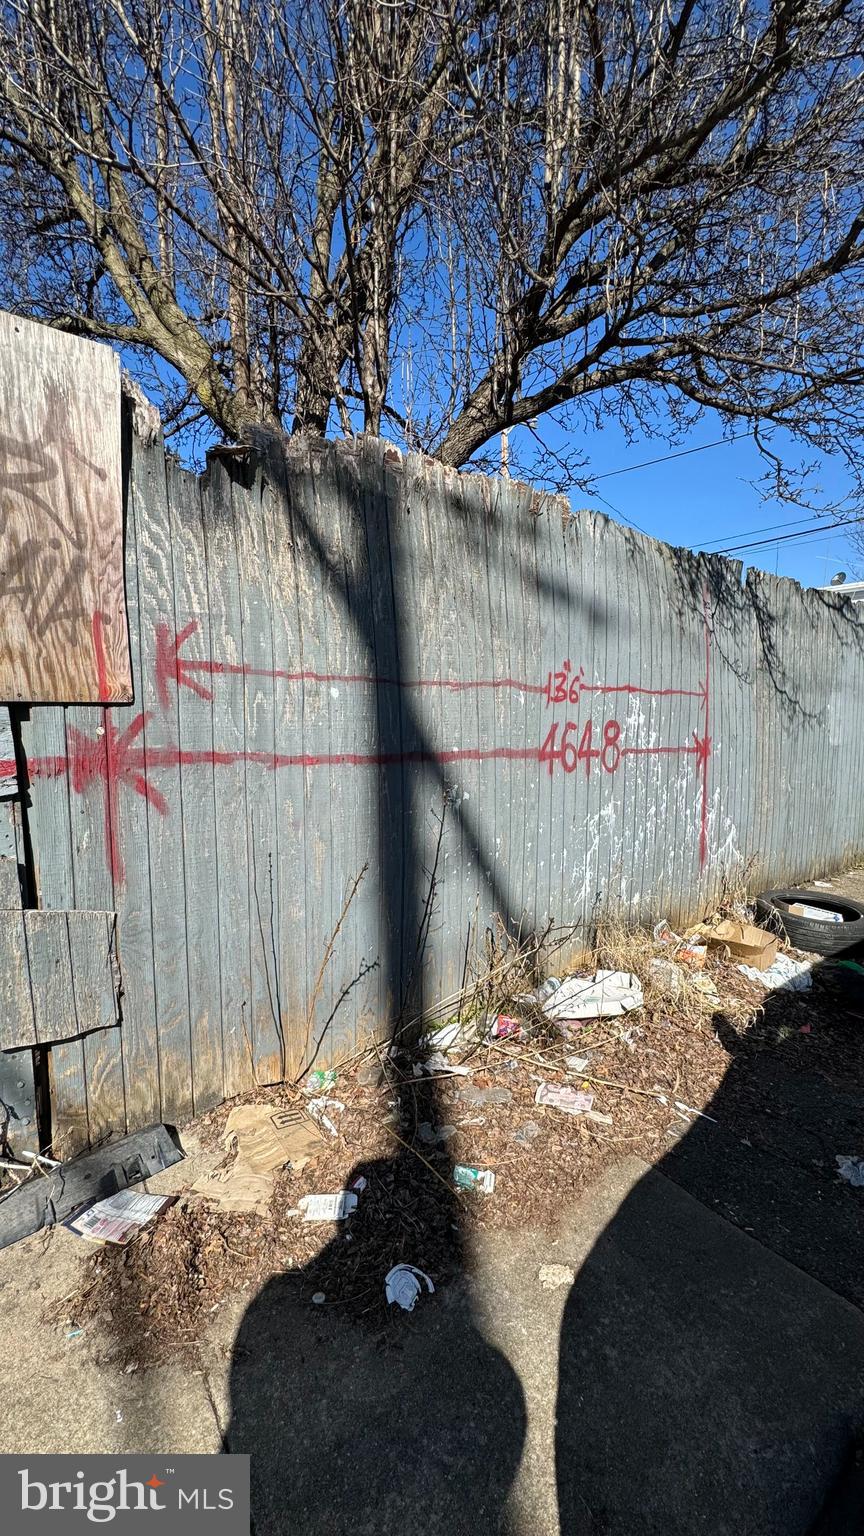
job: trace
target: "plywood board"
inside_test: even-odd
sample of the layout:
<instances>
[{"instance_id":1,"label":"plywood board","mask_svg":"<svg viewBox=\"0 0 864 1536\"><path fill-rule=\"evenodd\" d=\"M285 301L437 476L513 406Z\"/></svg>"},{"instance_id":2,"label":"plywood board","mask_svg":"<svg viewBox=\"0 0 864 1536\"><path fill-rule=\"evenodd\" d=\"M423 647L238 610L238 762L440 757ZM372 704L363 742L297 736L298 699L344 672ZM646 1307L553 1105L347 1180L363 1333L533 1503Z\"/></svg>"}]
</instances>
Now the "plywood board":
<instances>
[{"instance_id":1,"label":"plywood board","mask_svg":"<svg viewBox=\"0 0 864 1536\"><path fill-rule=\"evenodd\" d=\"M128 702L133 698L124 595L119 359L108 348L0 311L0 700L23 702Z\"/></svg>"}]
</instances>

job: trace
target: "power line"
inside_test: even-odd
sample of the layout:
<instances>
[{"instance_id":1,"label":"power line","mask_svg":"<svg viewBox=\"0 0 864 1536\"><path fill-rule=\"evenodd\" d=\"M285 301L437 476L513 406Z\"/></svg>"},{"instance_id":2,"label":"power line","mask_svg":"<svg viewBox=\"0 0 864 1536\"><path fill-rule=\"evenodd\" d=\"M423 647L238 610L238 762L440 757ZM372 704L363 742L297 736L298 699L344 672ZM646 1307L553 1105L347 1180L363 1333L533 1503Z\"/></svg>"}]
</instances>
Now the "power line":
<instances>
[{"instance_id":1,"label":"power line","mask_svg":"<svg viewBox=\"0 0 864 1536\"><path fill-rule=\"evenodd\" d=\"M767 539L729 546L713 552L719 554L727 554L740 551L770 546L784 542L799 540L807 537L824 533L836 528L850 527L864 522L864 516L841 520L831 523L821 523L797 533L781 535L776 538Z\"/></svg>"},{"instance_id":2,"label":"power line","mask_svg":"<svg viewBox=\"0 0 864 1536\"><path fill-rule=\"evenodd\" d=\"M740 534L746 537L759 534L798 526L809 521L814 514L810 512L807 516L797 519L786 520L774 525L766 525L762 527L749 530L739 530ZM707 551L711 547L722 545L722 538L717 538L700 547ZM723 546L716 552L721 552L728 546Z\"/></svg>"},{"instance_id":3,"label":"power line","mask_svg":"<svg viewBox=\"0 0 864 1536\"><path fill-rule=\"evenodd\" d=\"M529 420L526 424L529 431L544 452L548 453L565 473L569 474L568 466L556 451L542 439L534 424ZM585 493L601 501L618 517L635 530L647 537L653 537L609 501L599 493L591 491Z\"/></svg>"},{"instance_id":4,"label":"power line","mask_svg":"<svg viewBox=\"0 0 864 1536\"><path fill-rule=\"evenodd\" d=\"M749 432L743 431L713 442L678 451L657 457L652 459L594 476L593 480L597 481L659 464L717 447L750 435Z\"/></svg>"}]
</instances>

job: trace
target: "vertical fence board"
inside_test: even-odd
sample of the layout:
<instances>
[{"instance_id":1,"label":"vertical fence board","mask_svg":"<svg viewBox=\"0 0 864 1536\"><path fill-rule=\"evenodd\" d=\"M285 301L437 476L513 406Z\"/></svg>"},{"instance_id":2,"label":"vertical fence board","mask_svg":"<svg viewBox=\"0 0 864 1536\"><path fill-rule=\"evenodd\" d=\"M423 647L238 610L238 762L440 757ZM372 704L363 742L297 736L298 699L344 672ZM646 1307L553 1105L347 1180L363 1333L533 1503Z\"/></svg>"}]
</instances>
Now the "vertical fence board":
<instances>
[{"instance_id":1,"label":"vertical fence board","mask_svg":"<svg viewBox=\"0 0 864 1536\"><path fill-rule=\"evenodd\" d=\"M241 597L230 475L223 464L211 459L202 497L206 544L211 660L229 670L213 677L213 731L215 751L220 755L218 770L214 772L219 949L221 958L223 1038L225 1092L230 1097L254 1085L250 959L247 775L245 716L245 680L243 676Z\"/></svg>"},{"instance_id":2,"label":"vertical fence board","mask_svg":"<svg viewBox=\"0 0 864 1536\"><path fill-rule=\"evenodd\" d=\"M147 580L146 554L142 560L138 544L153 538L152 528L160 518L160 506L149 503L153 477L165 472L161 444L146 452L133 453L127 525L127 601L136 703L133 710L113 717L120 751L126 754L127 767L116 787L116 831L112 834L118 947L123 983L123 1054L128 1128L133 1131L161 1118L160 1025L154 971L153 923L160 920L160 893L151 886L149 851L149 794L158 783L151 787L144 735L147 724L144 707L145 700L144 667L152 668L152 651L142 652L141 592Z\"/></svg>"},{"instance_id":3,"label":"vertical fence board","mask_svg":"<svg viewBox=\"0 0 864 1536\"><path fill-rule=\"evenodd\" d=\"M171 701L176 693L176 727L181 756L179 775L185 891L185 934L189 1011L191 1082L194 1107L196 1114L220 1102L224 1093L217 859L218 831L216 816L213 722L214 692L220 681L205 669L211 660L207 575L199 482L189 475L175 475L170 480L169 508L174 587L170 642L163 664L162 701Z\"/></svg>"},{"instance_id":4,"label":"vertical fence board","mask_svg":"<svg viewBox=\"0 0 864 1536\"><path fill-rule=\"evenodd\" d=\"M184 803L179 756L180 730L178 688L164 676L163 647L174 626L175 598L169 502L178 500L182 475L160 455L149 455L140 478L135 481L136 512L146 508L146 516L136 516L138 572L139 702L144 721L141 737L147 781L142 831L147 833L143 854L149 865L150 890L159 895L152 905L152 939L162 1118L180 1124L191 1115L193 1109L187 959L187 899L184 860Z\"/></svg>"}]
</instances>

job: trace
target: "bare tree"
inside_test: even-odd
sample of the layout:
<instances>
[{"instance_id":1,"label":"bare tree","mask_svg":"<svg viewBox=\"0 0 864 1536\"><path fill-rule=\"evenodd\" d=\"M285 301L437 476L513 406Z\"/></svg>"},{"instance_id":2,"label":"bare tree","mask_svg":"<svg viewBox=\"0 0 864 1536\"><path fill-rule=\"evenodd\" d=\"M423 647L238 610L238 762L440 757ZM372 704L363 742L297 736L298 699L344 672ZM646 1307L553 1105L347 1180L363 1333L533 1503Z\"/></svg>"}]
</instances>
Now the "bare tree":
<instances>
[{"instance_id":1,"label":"bare tree","mask_svg":"<svg viewBox=\"0 0 864 1536\"><path fill-rule=\"evenodd\" d=\"M864 462L861 158L864 138L864 17L858 0L508 0L215 0L4 0L0 97L0 206L5 257L0 302L59 326L121 345L177 430L199 421L234 439L255 419L318 435L332 429L385 433L455 465L479 461L502 429L556 415L572 426L615 413L626 428L677 434L707 408L752 431L775 467L777 490L792 495L778 441L844 454L856 489Z\"/></svg>"}]
</instances>

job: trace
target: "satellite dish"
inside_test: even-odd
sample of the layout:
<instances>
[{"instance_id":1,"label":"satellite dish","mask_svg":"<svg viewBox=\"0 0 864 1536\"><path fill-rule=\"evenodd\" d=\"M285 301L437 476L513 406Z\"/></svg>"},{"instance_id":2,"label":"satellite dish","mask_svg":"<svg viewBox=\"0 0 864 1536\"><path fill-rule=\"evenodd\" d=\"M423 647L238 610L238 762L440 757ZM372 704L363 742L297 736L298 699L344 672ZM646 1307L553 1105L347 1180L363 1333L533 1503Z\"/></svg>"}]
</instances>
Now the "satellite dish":
<instances>
[{"instance_id":1,"label":"satellite dish","mask_svg":"<svg viewBox=\"0 0 864 1536\"><path fill-rule=\"evenodd\" d=\"M833 586L839 586L846 582L846 573L843 571L839 571L831 578L830 585Z\"/></svg>"}]
</instances>

